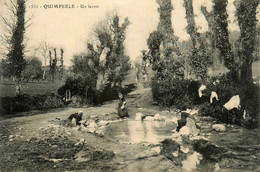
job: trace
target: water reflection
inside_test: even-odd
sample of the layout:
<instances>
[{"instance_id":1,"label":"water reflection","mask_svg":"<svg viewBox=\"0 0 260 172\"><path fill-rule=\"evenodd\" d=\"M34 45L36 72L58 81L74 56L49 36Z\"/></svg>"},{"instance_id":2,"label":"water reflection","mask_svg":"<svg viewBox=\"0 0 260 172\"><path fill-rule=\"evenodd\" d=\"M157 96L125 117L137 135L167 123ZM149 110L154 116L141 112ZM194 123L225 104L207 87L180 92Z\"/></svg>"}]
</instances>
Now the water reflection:
<instances>
[{"instance_id":1,"label":"water reflection","mask_svg":"<svg viewBox=\"0 0 260 172\"><path fill-rule=\"evenodd\" d=\"M156 144L165 139L166 138L171 138L172 132L172 130L176 128L175 124L171 122L151 121L137 121L125 120L127 121L122 121L111 123L105 128L104 129L104 134L108 137L118 140L121 142L128 143L135 143L146 142Z\"/></svg>"}]
</instances>

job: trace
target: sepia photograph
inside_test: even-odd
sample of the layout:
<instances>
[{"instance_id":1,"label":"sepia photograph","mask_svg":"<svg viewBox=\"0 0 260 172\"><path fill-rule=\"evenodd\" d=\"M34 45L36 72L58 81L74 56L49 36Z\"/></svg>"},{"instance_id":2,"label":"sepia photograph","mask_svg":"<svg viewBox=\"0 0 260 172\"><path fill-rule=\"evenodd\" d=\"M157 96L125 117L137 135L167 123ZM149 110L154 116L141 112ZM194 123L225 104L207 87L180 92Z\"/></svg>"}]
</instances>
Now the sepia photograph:
<instances>
[{"instance_id":1,"label":"sepia photograph","mask_svg":"<svg viewBox=\"0 0 260 172\"><path fill-rule=\"evenodd\" d=\"M168 172L260 172L260 62L259 58L260 48L260 0L0 0L0 172Z\"/></svg>"}]
</instances>

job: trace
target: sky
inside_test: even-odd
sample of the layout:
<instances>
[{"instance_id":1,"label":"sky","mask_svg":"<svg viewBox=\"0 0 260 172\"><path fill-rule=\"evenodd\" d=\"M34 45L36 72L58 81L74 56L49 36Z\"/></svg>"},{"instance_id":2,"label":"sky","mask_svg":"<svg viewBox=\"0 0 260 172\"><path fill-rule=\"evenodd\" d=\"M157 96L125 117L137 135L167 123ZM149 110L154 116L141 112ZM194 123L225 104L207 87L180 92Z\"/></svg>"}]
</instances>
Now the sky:
<instances>
[{"instance_id":1,"label":"sky","mask_svg":"<svg viewBox=\"0 0 260 172\"><path fill-rule=\"evenodd\" d=\"M64 48L64 55L65 65L71 65L71 60L74 54L76 54L86 50L86 42L91 40L93 29L98 22L104 19L109 12L117 11L122 18L128 17L131 23L128 28L125 41L126 51L132 61L141 56L141 50L147 49L146 41L149 36L149 34L155 30L159 22L158 5L155 0L27 0L26 6L28 11L26 17L33 16L33 24L26 30L26 41L29 48L36 47L39 43L45 41L57 49ZM179 37L179 40L185 40L189 39L189 35L186 32L185 28L187 24L185 17L185 10L183 6L183 0L172 0L172 2L174 9L172 13L172 23L175 35ZM210 0L193 0L194 12L196 16L195 20L197 25L201 27L200 31L202 32L208 29L206 20L200 11L200 6L204 5L208 7L208 11L212 9L212 4ZM235 21L233 0L229 0L227 9L228 11L230 24L229 25L229 30L237 30L238 28ZM77 8L63 9L65 8L44 8L50 5L54 5L56 4L74 4ZM5 14L4 2L9 0L0 0L0 13ZM90 6L98 6L98 8L80 8L80 5ZM37 8L30 8L34 5L39 7Z\"/></svg>"}]
</instances>

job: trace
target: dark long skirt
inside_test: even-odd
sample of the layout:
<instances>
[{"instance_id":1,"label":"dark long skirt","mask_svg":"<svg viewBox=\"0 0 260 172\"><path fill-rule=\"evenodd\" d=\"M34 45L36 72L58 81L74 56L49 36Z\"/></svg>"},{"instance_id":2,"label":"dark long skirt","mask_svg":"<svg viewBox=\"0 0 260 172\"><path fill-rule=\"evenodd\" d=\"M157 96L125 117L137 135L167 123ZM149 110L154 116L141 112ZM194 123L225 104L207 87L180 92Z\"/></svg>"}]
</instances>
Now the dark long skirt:
<instances>
[{"instance_id":1,"label":"dark long skirt","mask_svg":"<svg viewBox=\"0 0 260 172\"><path fill-rule=\"evenodd\" d=\"M127 117L128 119L129 115L127 109L128 108L121 109L121 107L118 107L118 115L120 118L124 118Z\"/></svg>"}]
</instances>

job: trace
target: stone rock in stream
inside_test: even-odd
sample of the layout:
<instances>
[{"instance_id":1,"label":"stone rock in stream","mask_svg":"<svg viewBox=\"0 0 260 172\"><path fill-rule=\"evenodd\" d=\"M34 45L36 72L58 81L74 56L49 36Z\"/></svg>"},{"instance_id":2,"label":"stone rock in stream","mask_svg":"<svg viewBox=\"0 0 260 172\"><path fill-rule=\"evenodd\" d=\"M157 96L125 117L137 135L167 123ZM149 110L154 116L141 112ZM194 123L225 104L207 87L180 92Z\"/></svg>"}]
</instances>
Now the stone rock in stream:
<instances>
[{"instance_id":1,"label":"stone rock in stream","mask_svg":"<svg viewBox=\"0 0 260 172\"><path fill-rule=\"evenodd\" d=\"M222 132L226 131L226 129L225 125L221 124L215 124L212 126L213 130L217 131Z\"/></svg>"},{"instance_id":2,"label":"stone rock in stream","mask_svg":"<svg viewBox=\"0 0 260 172\"><path fill-rule=\"evenodd\" d=\"M164 121L166 119L158 113L156 115L155 113L154 120L157 121Z\"/></svg>"},{"instance_id":3,"label":"stone rock in stream","mask_svg":"<svg viewBox=\"0 0 260 172\"><path fill-rule=\"evenodd\" d=\"M173 117L171 120L171 122L175 123L176 125L178 122L178 118L177 117Z\"/></svg>"},{"instance_id":4,"label":"stone rock in stream","mask_svg":"<svg viewBox=\"0 0 260 172\"><path fill-rule=\"evenodd\" d=\"M148 116L143 120L148 121L154 121L154 117L150 116Z\"/></svg>"},{"instance_id":5,"label":"stone rock in stream","mask_svg":"<svg viewBox=\"0 0 260 172\"><path fill-rule=\"evenodd\" d=\"M135 120L141 121L143 119L144 115L141 113L136 113L136 117Z\"/></svg>"},{"instance_id":6,"label":"stone rock in stream","mask_svg":"<svg viewBox=\"0 0 260 172\"><path fill-rule=\"evenodd\" d=\"M100 126L106 126L110 123L107 121L103 121L103 120L98 123Z\"/></svg>"},{"instance_id":7,"label":"stone rock in stream","mask_svg":"<svg viewBox=\"0 0 260 172\"><path fill-rule=\"evenodd\" d=\"M89 132L93 133L98 129L98 125L94 122L91 122L88 127Z\"/></svg>"},{"instance_id":8,"label":"stone rock in stream","mask_svg":"<svg viewBox=\"0 0 260 172\"><path fill-rule=\"evenodd\" d=\"M189 147L187 147L181 146L180 150L184 153L186 154L190 151Z\"/></svg>"},{"instance_id":9,"label":"stone rock in stream","mask_svg":"<svg viewBox=\"0 0 260 172\"><path fill-rule=\"evenodd\" d=\"M188 171L192 171L199 165L201 160L202 160L202 155L197 152L192 153L194 154L188 156L186 160L182 161L182 168L183 168Z\"/></svg>"},{"instance_id":10,"label":"stone rock in stream","mask_svg":"<svg viewBox=\"0 0 260 172\"><path fill-rule=\"evenodd\" d=\"M220 147L209 141L200 139L201 140L194 140L193 146L194 150L198 152L203 155L203 158L212 162L219 162L222 158L222 157L226 156L229 152L229 150L228 149L224 147Z\"/></svg>"}]
</instances>

